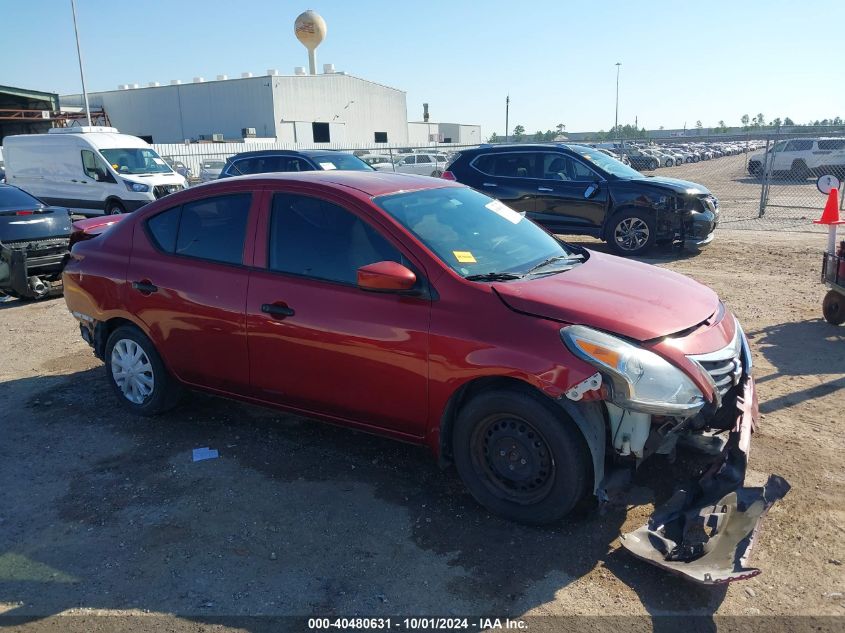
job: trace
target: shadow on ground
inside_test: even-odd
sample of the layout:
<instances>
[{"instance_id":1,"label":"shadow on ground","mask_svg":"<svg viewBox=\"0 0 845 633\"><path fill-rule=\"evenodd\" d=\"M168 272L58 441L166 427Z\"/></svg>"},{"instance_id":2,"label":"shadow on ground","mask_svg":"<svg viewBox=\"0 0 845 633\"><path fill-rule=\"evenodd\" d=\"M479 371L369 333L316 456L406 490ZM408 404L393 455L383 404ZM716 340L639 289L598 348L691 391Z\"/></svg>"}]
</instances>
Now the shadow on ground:
<instances>
[{"instance_id":1,"label":"shadow on ground","mask_svg":"<svg viewBox=\"0 0 845 633\"><path fill-rule=\"evenodd\" d=\"M35 377L4 383L0 406L8 415L0 456L0 600L10 606L0 620L32 621L73 608L149 610L204 622L219 622L221 617L263 614L330 615L520 613L555 599L555 593L602 566L630 587L650 614L682 613L709 616L721 605L726 589L695 586L633 559L614 545L629 505L668 497L675 476L694 476L658 460L641 469L628 496L602 514L589 513L552 528L531 528L492 518L467 495L454 470L440 471L424 449L264 409L195 393L179 409L149 421L124 414L116 405L99 368L60 377ZM220 450L219 459L192 463L190 450L204 445Z\"/></svg>"}]
</instances>

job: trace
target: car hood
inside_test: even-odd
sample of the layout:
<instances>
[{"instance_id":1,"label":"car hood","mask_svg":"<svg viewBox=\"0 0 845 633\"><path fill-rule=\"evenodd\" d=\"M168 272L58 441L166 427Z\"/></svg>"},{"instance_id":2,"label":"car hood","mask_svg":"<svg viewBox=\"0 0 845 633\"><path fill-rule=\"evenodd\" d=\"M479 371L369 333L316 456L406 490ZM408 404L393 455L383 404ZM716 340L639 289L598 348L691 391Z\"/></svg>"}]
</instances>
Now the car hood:
<instances>
[{"instance_id":1,"label":"car hood","mask_svg":"<svg viewBox=\"0 0 845 633\"><path fill-rule=\"evenodd\" d=\"M719 300L715 292L690 278L658 267L592 251L589 260L565 272L542 277L494 284L494 289L504 303L513 310L570 324L581 324L640 341L655 339L684 330L702 323L718 310Z\"/></svg>"},{"instance_id":2,"label":"car hood","mask_svg":"<svg viewBox=\"0 0 845 633\"><path fill-rule=\"evenodd\" d=\"M664 189L668 189L679 194L690 194L695 195L706 194L710 194L710 191L702 185L694 182L678 179L659 176L648 176L637 181L644 182Z\"/></svg>"}]
</instances>

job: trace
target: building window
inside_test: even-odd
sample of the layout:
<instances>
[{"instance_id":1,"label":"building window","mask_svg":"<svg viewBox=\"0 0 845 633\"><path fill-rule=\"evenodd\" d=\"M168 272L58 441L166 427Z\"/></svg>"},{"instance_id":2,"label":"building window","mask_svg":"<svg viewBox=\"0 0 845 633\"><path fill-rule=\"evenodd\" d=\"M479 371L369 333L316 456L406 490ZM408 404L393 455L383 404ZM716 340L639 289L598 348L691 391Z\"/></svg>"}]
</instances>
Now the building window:
<instances>
[{"instance_id":1,"label":"building window","mask_svg":"<svg viewBox=\"0 0 845 633\"><path fill-rule=\"evenodd\" d=\"M379 143L387 143L388 139L387 132L375 132L374 135L374 142Z\"/></svg>"},{"instance_id":2,"label":"building window","mask_svg":"<svg viewBox=\"0 0 845 633\"><path fill-rule=\"evenodd\" d=\"M313 142L318 143L330 143L330 132L329 123L313 122L312 125Z\"/></svg>"},{"instance_id":3,"label":"building window","mask_svg":"<svg viewBox=\"0 0 845 633\"><path fill-rule=\"evenodd\" d=\"M445 137L443 140L444 143L452 143L452 138L450 137Z\"/></svg>"}]
</instances>

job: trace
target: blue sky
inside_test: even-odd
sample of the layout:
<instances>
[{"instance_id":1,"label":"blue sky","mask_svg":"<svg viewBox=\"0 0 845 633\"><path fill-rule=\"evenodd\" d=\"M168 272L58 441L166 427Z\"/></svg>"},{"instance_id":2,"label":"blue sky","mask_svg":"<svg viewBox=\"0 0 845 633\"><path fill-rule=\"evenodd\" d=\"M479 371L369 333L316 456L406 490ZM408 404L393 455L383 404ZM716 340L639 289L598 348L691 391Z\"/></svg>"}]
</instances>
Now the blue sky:
<instances>
[{"instance_id":1,"label":"blue sky","mask_svg":"<svg viewBox=\"0 0 845 633\"><path fill-rule=\"evenodd\" d=\"M742 114L790 117L797 122L845 115L845 46L838 2L762 0L690 2L656 0L591 2L487 0L483 2L428 0L422 2L317 0L312 4L279 0L205 1L147 0L143 2L76 0L89 91L112 89L123 83L213 78L218 74L262 73L271 67L290 75L294 66L307 65L306 51L293 36L293 21L300 12L311 7L326 18L329 34L318 52L318 64L334 63L338 70L406 90L409 119L420 120L423 102L429 102L433 120L481 124L483 136L504 131L504 95L511 95L510 125L522 124L529 133L564 123L569 131L606 129L613 126L616 62L621 62L619 121L651 128L693 126L700 119L706 128L721 120L736 126ZM3 0L0 57L3 61L0 83L63 93L80 91L69 0Z\"/></svg>"}]
</instances>

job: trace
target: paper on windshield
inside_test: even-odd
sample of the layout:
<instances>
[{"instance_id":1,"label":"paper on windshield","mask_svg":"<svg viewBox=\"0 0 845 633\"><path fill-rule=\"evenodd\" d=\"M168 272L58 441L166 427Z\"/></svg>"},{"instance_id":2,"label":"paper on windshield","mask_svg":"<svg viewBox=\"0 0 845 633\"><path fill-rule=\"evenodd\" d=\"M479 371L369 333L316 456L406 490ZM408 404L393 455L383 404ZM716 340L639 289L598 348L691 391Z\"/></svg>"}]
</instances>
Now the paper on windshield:
<instances>
[{"instance_id":1,"label":"paper on windshield","mask_svg":"<svg viewBox=\"0 0 845 633\"><path fill-rule=\"evenodd\" d=\"M524 217L519 213L510 208L498 200L494 200L484 206L496 213L513 224L518 224Z\"/></svg>"},{"instance_id":2,"label":"paper on windshield","mask_svg":"<svg viewBox=\"0 0 845 633\"><path fill-rule=\"evenodd\" d=\"M320 162L319 164L323 170L334 170L337 168L336 167L333 163L329 162Z\"/></svg>"},{"instance_id":3,"label":"paper on windshield","mask_svg":"<svg viewBox=\"0 0 845 633\"><path fill-rule=\"evenodd\" d=\"M160 158L156 157L155 157L152 159L155 164L160 165L164 165L166 164L164 160Z\"/></svg>"},{"instance_id":4,"label":"paper on windshield","mask_svg":"<svg viewBox=\"0 0 845 633\"><path fill-rule=\"evenodd\" d=\"M459 263L477 263L472 252L466 251L453 251L453 254Z\"/></svg>"}]
</instances>

